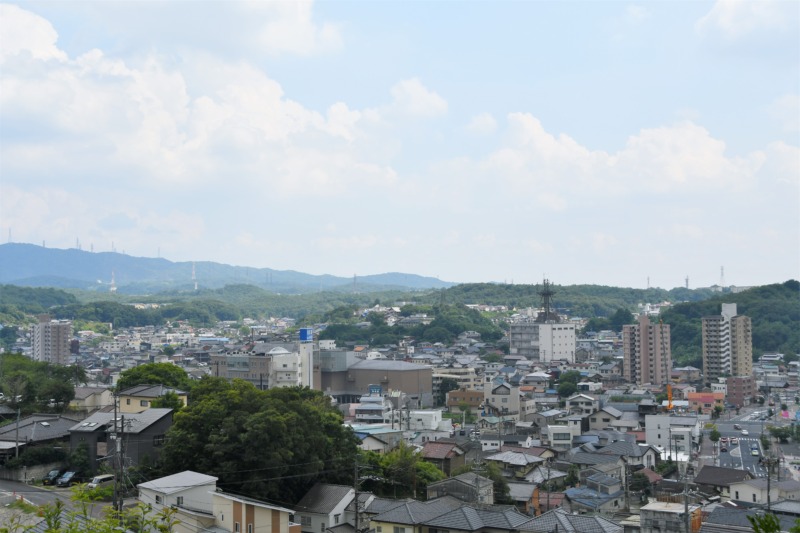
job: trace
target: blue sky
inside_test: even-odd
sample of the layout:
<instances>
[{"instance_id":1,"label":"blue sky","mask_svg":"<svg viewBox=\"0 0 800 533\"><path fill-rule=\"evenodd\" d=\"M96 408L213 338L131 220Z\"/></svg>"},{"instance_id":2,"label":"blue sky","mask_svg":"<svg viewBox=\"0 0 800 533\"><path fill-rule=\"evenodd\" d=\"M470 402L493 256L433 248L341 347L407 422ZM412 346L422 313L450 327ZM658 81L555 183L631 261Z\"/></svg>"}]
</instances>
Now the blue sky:
<instances>
[{"instance_id":1,"label":"blue sky","mask_svg":"<svg viewBox=\"0 0 800 533\"><path fill-rule=\"evenodd\" d=\"M459 282L482 281L537 282L545 275L558 284L593 283L626 286L681 286L688 275L692 288L717 283L724 265L727 284L746 285L780 282L800 276L800 3L792 1L729 1L711 2L188 2L27 2L0 6L0 227L13 241L108 251L180 261L201 260L347 276L403 271Z\"/></svg>"}]
</instances>

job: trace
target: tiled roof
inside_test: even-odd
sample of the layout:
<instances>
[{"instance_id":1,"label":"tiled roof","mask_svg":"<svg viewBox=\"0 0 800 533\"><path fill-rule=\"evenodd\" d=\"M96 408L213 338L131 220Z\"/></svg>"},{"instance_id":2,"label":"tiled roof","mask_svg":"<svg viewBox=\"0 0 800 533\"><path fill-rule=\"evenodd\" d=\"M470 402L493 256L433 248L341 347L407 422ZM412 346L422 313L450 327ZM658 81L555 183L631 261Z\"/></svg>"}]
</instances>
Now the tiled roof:
<instances>
[{"instance_id":1,"label":"tiled roof","mask_svg":"<svg viewBox=\"0 0 800 533\"><path fill-rule=\"evenodd\" d=\"M422 457L428 459L434 459L443 460L465 453L454 442L440 441L426 441L421 452Z\"/></svg>"},{"instance_id":2,"label":"tiled roof","mask_svg":"<svg viewBox=\"0 0 800 533\"><path fill-rule=\"evenodd\" d=\"M305 494L295 507L295 511L322 514L328 514L340 503L347 498L348 502L354 498L354 488L344 485L337 485L321 483L317 483Z\"/></svg>"},{"instance_id":3,"label":"tiled roof","mask_svg":"<svg viewBox=\"0 0 800 533\"><path fill-rule=\"evenodd\" d=\"M511 465L519 466L523 466L531 464L541 463L546 460L536 455L525 453L508 451L494 454L485 458L487 460L496 461Z\"/></svg>"},{"instance_id":4,"label":"tiled roof","mask_svg":"<svg viewBox=\"0 0 800 533\"><path fill-rule=\"evenodd\" d=\"M752 475L748 472L743 470L706 465L701 468L694 480L695 484L715 486L727 486L735 482L743 481L747 479L751 479Z\"/></svg>"},{"instance_id":5,"label":"tiled roof","mask_svg":"<svg viewBox=\"0 0 800 533\"><path fill-rule=\"evenodd\" d=\"M18 437L17 434L17 424L8 424L0 428L0 440L5 441L18 441L21 443L33 443L64 438L69 436L70 429L78 420L57 415L33 415L20 419L18 427Z\"/></svg>"},{"instance_id":6,"label":"tiled roof","mask_svg":"<svg viewBox=\"0 0 800 533\"><path fill-rule=\"evenodd\" d=\"M125 433L139 433L143 431L166 416L172 416L173 410L168 408L150 408L141 413L131 414L118 414L117 417L124 418L125 424ZM114 416L114 412L96 412L86 419L70 428L70 432L93 432L103 428L113 421Z\"/></svg>"},{"instance_id":7,"label":"tiled roof","mask_svg":"<svg viewBox=\"0 0 800 533\"><path fill-rule=\"evenodd\" d=\"M565 533L622 533L623 527L616 523L600 516L578 515L574 515L566 512L560 509L555 509L545 513L538 517L532 519L519 527L520 532L546 532L557 531Z\"/></svg>"},{"instance_id":8,"label":"tiled roof","mask_svg":"<svg viewBox=\"0 0 800 533\"><path fill-rule=\"evenodd\" d=\"M516 529L519 525L529 521L530 517L521 513L515 509L510 508L499 511L489 510L467 506L462 506L456 509L425 522L428 528L461 530L462 531L474 531L482 529L496 529L509 530Z\"/></svg>"},{"instance_id":9,"label":"tiled roof","mask_svg":"<svg viewBox=\"0 0 800 533\"><path fill-rule=\"evenodd\" d=\"M377 522L384 522L400 524L407 524L411 525L425 523L435 518L451 511L463 505L463 502L454 498L438 498L434 500L426 502L412 501L406 502L374 517L373 520Z\"/></svg>"}]
</instances>

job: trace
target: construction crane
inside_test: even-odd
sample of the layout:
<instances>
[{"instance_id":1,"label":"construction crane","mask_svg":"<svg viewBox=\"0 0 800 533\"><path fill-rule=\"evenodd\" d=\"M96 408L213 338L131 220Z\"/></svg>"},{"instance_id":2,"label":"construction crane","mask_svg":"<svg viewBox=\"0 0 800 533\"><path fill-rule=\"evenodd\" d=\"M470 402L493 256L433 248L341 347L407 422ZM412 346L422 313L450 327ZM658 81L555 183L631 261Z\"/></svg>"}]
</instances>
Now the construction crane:
<instances>
[{"instance_id":1,"label":"construction crane","mask_svg":"<svg viewBox=\"0 0 800 533\"><path fill-rule=\"evenodd\" d=\"M667 408L668 412L673 410L672 393L672 386L671 384L667 384L667 397L668 403Z\"/></svg>"}]
</instances>

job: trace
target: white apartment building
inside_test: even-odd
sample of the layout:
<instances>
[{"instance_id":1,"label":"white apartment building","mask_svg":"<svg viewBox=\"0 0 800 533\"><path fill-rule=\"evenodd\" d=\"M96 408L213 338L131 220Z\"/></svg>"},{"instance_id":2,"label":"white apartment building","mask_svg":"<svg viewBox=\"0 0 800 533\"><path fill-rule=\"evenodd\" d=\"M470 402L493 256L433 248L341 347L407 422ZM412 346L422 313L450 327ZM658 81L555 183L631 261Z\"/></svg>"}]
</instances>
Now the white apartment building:
<instances>
[{"instance_id":1,"label":"white apartment building","mask_svg":"<svg viewBox=\"0 0 800 533\"><path fill-rule=\"evenodd\" d=\"M32 344L32 360L63 365L68 364L70 343L72 336L72 323L67 320L51 320L50 315L40 315L38 323L32 326L31 332Z\"/></svg>"}]
</instances>

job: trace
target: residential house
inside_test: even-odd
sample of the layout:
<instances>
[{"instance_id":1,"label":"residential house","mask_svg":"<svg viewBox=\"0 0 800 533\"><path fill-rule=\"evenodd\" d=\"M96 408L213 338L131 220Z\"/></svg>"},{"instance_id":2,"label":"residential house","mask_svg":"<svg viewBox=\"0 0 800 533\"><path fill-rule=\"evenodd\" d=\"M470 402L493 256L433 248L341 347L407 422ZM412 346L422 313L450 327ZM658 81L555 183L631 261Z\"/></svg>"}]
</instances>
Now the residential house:
<instances>
[{"instance_id":1,"label":"residential house","mask_svg":"<svg viewBox=\"0 0 800 533\"><path fill-rule=\"evenodd\" d=\"M213 510L212 493L216 492L216 482L218 478L191 471L184 471L179 473L160 478L137 485L139 502L152 507L154 513L166 508L183 508L189 511L188 516L180 516L180 523L176 525L174 529L175 533L193 533L198 522L208 523L214 519L208 516ZM202 516L198 517L194 515L193 511L200 512Z\"/></svg>"},{"instance_id":2,"label":"residential house","mask_svg":"<svg viewBox=\"0 0 800 533\"><path fill-rule=\"evenodd\" d=\"M678 503L657 501L648 504L640 508L640 533L660 533L674 531L686 531L685 527L687 519L685 515L686 508L684 503ZM701 506L693 504L688 505L689 517L689 530L692 532L699 532L702 520Z\"/></svg>"},{"instance_id":3,"label":"residential house","mask_svg":"<svg viewBox=\"0 0 800 533\"><path fill-rule=\"evenodd\" d=\"M620 480L614 477L603 474L596 474L587 478L585 486L569 488L564 492L571 510L578 513L593 512L604 514L616 513L624 507L624 491Z\"/></svg>"},{"instance_id":4,"label":"residential house","mask_svg":"<svg viewBox=\"0 0 800 533\"><path fill-rule=\"evenodd\" d=\"M589 430L602 430L612 427L612 423L623 418L623 413L614 407L607 406L593 413L590 413L589 424Z\"/></svg>"},{"instance_id":5,"label":"residential house","mask_svg":"<svg viewBox=\"0 0 800 533\"><path fill-rule=\"evenodd\" d=\"M539 485L526 482L508 482L509 494L509 498L513 501L516 508L521 512L530 516L535 516L540 514L539 503Z\"/></svg>"},{"instance_id":6,"label":"residential house","mask_svg":"<svg viewBox=\"0 0 800 533\"><path fill-rule=\"evenodd\" d=\"M295 520L299 522L303 533L324 533L326 529L345 522L345 510L355 497L355 489L351 486L320 483L316 483L295 506Z\"/></svg>"},{"instance_id":7,"label":"residential house","mask_svg":"<svg viewBox=\"0 0 800 533\"><path fill-rule=\"evenodd\" d=\"M800 482L793 479L778 481L771 481L771 485L766 478L744 480L739 482L731 483L729 487L730 495L731 500L750 503L765 504L768 502L767 491L769 485L769 499L772 503L781 500L800 500Z\"/></svg>"},{"instance_id":8,"label":"residential house","mask_svg":"<svg viewBox=\"0 0 800 533\"><path fill-rule=\"evenodd\" d=\"M706 517L698 533L753 533L752 523L748 520L748 516L754 516L762 513L762 509L741 509L722 507L717 507ZM796 517L779 514L775 514L779 521L781 533L788 532L794 527Z\"/></svg>"},{"instance_id":9,"label":"residential house","mask_svg":"<svg viewBox=\"0 0 800 533\"><path fill-rule=\"evenodd\" d=\"M153 401L162 397L168 393L173 393L177 395L185 407L187 403L188 392L162 385L138 385L125 389L119 393L119 411L124 414L131 413L140 413L150 408Z\"/></svg>"},{"instance_id":10,"label":"residential house","mask_svg":"<svg viewBox=\"0 0 800 533\"><path fill-rule=\"evenodd\" d=\"M70 428L70 449L74 450L84 443L88 448L90 468L92 472L96 471L98 460L112 458L115 453L115 447L108 444L113 441L112 435L116 434L122 441L126 464L137 465L146 458L152 462L156 461L165 442L168 429L172 426L173 410L166 408L151 408L141 413L120 415L115 425L114 420L114 413L104 412L97 412Z\"/></svg>"},{"instance_id":11,"label":"residential house","mask_svg":"<svg viewBox=\"0 0 800 533\"><path fill-rule=\"evenodd\" d=\"M570 413L575 414L590 415L599 409L599 400L592 396L583 393L579 393L569 397L566 401L566 406Z\"/></svg>"},{"instance_id":12,"label":"residential house","mask_svg":"<svg viewBox=\"0 0 800 533\"><path fill-rule=\"evenodd\" d=\"M536 466L544 463L545 459L535 455L522 452L509 451L492 454L484 458L487 461L496 463L500 468L506 478L517 480L524 479L533 469Z\"/></svg>"},{"instance_id":13,"label":"residential house","mask_svg":"<svg viewBox=\"0 0 800 533\"><path fill-rule=\"evenodd\" d=\"M83 387L79 386L75 388L75 395L69 406L71 410L91 413L102 408L113 405L113 395L111 389L104 387Z\"/></svg>"},{"instance_id":14,"label":"residential house","mask_svg":"<svg viewBox=\"0 0 800 533\"><path fill-rule=\"evenodd\" d=\"M446 439L441 440L429 441L425 442L420 453L420 457L424 460L433 464L440 470L449 476L452 471L464 465L466 458L466 451L452 440Z\"/></svg>"},{"instance_id":15,"label":"residential house","mask_svg":"<svg viewBox=\"0 0 800 533\"><path fill-rule=\"evenodd\" d=\"M731 499L731 485L744 481L753 479L752 474L745 470L704 465L695 477L694 482L697 486L709 493L715 492L720 495L722 499Z\"/></svg>"},{"instance_id":16,"label":"residential house","mask_svg":"<svg viewBox=\"0 0 800 533\"><path fill-rule=\"evenodd\" d=\"M444 496L451 496L468 503L490 504L494 504L493 481L489 479L471 472L468 472L454 477L448 478L438 482L432 483L427 486L427 497L429 501Z\"/></svg>"},{"instance_id":17,"label":"residential house","mask_svg":"<svg viewBox=\"0 0 800 533\"><path fill-rule=\"evenodd\" d=\"M217 478L200 473L189 471L179 473L154 480L138 485L140 502L149 506L153 513L168 507L174 510L176 522L170 530L176 533L195 533L199 531L213 531L221 533L255 533L259 531L268 531L272 533L300 533L300 526L291 522L291 510L256 500L218 491L216 487Z\"/></svg>"}]
</instances>

